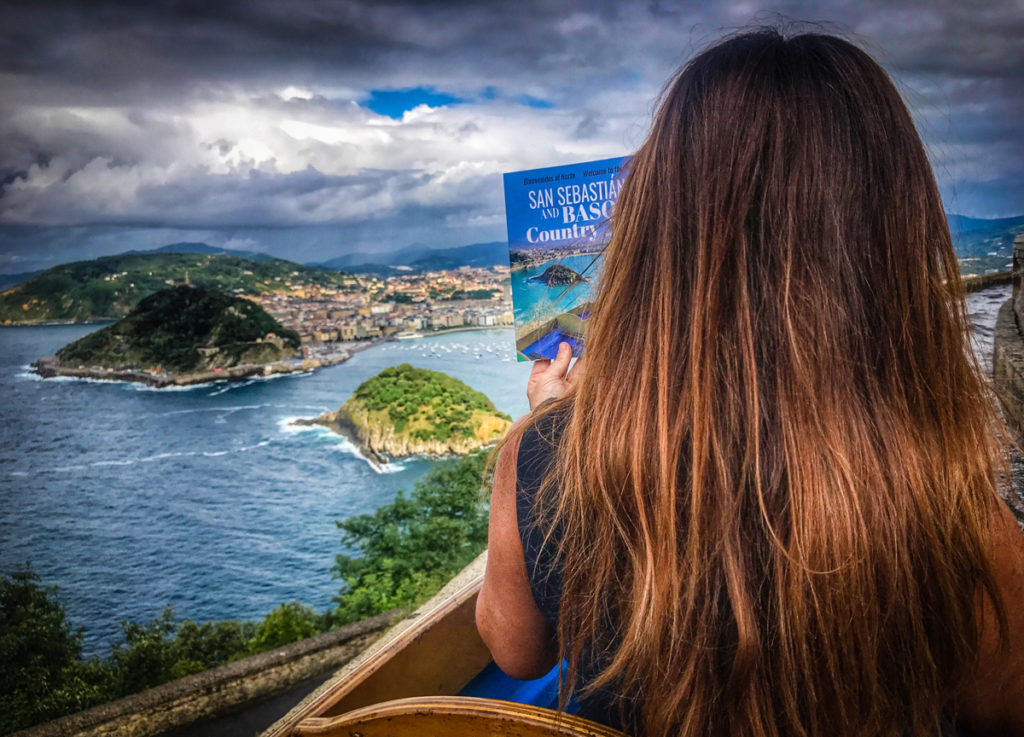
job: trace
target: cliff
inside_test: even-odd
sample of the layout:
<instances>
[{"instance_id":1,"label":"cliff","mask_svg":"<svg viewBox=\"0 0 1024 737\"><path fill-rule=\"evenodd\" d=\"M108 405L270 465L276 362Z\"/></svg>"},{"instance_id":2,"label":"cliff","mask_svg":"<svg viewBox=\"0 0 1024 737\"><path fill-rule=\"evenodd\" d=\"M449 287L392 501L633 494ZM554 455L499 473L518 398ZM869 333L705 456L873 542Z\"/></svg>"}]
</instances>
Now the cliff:
<instances>
[{"instance_id":1,"label":"cliff","mask_svg":"<svg viewBox=\"0 0 1024 737\"><path fill-rule=\"evenodd\" d=\"M351 397L338 410L310 420L297 420L296 424L317 424L325 426L346 437L373 463L382 464L391 459L414 455L431 455L464 454L497 442L511 424L511 417L497 410L486 396L447 374L402 364L385 370L360 385Z\"/></svg>"},{"instance_id":2,"label":"cliff","mask_svg":"<svg viewBox=\"0 0 1024 737\"><path fill-rule=\"evenodd\" d=\"M117 375L136 372L161 375L169 373L194 374L214 373L241 367L259 367L282 361L295 355L299 345L299 337L294 331L286 329L254 302L198 287L179 286L158 292L142 300L129 315L115 323L88 335L62 348L55 357L38 361L37 368L43 375L78 374L82 371L96 371Z\"/></svg>"}]
</instances>

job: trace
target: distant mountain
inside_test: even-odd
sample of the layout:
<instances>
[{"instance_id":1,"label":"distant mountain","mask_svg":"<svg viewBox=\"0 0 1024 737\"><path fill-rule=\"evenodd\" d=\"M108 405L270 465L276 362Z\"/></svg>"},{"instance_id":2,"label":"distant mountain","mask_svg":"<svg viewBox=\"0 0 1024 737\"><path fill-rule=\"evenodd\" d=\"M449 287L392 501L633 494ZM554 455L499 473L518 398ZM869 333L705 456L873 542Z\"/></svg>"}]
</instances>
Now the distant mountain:
<instances>
[{"instance_id":1,"label":"distant mountain","mask_svg":"<svg viewBox=\"0 0 1024 737\"><path fill-rule=\"evenodd\" d=\"M948 219L957 255L961 262L961 272L974 274L1008 270L1011 264L1013 243L1015 236L1024 232L1024 215L1009 218L989 219L972 218L955 214L948 214Z\"/></svg>"},{"instance_id":2,"label":"distant mountain","mask_svg":"<svg viewBox=\"0 0 1024 737\"><path fill-rule=\"evenodd\" d=\"M0 293L0 323L73 322L119 318L128 314L140 300L164 288L187 282L191 284L230 293L258 294L289 287L290 283L300 282L345 289L357 289L353 279L342 272L310 267L279 259L270 258L254 261L225 254L155 253L129 253L60 265L35 276Z\"/></svg>"},{"instance_id":3,"label":"distant mountain","mask_svg":"<svg viewBox=\"0 0 1024 737\"><path fill-rule=\"evenodd\" d=\"M43 271L28 272L12 274L0 274L0 292L23 282L33 277L43 273Z\"/></svg>"},{"instance_id":4,"label":"distant mountain","mask_svg":"<svg viewBox=\"0 0 1024 737\"><path fill-rule=\"evenodd\" d=\"M420 245L415 245L387 253L356 253L343 255L315 265L330 268L338 268L353 273L376 273L385 275L436 270L453 269L462 266L487 267L498 265L508 265L508 247L505 241L472 244L453 248L433 249ZM409 267L403 269L395 267Z\"/></svg>"},{"instance_id":5,"label":"distant mountain","mask_svg":"<svg viewBox=\"0 0 1024 737\"><path fill-rule=\"evenodd\" d=\"M126 253L192 253L210 255L229 255L256 261L266 260L275 258L265 253L225 248L210 245L203 242L179 242L143 251L130 251Z\"/></svg>"}]
</instances>

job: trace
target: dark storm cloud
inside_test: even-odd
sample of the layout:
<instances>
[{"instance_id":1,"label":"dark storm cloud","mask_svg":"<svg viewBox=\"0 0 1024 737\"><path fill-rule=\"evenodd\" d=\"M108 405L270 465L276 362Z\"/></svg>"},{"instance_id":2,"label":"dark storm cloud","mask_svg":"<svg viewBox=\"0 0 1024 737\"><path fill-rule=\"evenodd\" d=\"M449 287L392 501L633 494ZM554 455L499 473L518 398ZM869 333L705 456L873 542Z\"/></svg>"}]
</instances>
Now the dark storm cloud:
<instances>
[{"instance_id":1,"label":"dark storm cloud","mask_svg":"<svg viewBox=\"0 0 1024 737\"><path fill-rule=\"evenodd\" d=\"M245 237L273 247L284 239L265 237L278 226L344 229L350 238L312 238L315 243L342 241L353 248L398 247L411 239L437 245L503 236L499 172L563 160L626 153L642 139L654 97L676 66L725 33L749 24L807 21L846 35L872 53L895 76L923 132L949 208L979 216L1016 215L1024 209L1024 10L1021 3L820 2L762 3L408 2L240 1L236 2L9 2L0 6L0 220L23 227L0 243L8 260L55 238L52 228L28 246L24 226L165 227L181 233L198 228L215 240L235 228L254 227ZM460 100L460 110L383 127L363 105L374 90L422 88ZM79 234L108 249L117 241L87 229Z\"/></svg>"}]
</instances>

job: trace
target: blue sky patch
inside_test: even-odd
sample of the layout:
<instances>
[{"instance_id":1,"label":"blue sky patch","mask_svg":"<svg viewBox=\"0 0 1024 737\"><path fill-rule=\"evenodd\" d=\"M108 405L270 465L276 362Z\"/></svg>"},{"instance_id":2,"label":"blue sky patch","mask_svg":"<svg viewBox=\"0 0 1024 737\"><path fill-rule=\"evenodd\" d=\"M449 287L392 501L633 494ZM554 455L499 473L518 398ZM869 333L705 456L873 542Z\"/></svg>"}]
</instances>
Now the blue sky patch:
<instances>
[{"instance_id":1,"label":"blue sky patch","mask_svg":"<svg viewBox=\"0 0 1024 737\"><path fill-rule=\"evenodd\" d=\"M414 87L398 89L380 89L370 90L369 97L362 101L363 106L379 114L395 119L400 119L404 113L420 105L425 104L431 107L437 107L465 102L465 100L449 93L437 91L434 87Z\"/></svg>"},{"instance_id":2,"label":"blue sky patch","mask_svg":"<svg viewBox=\"0 0 1024 737\"><path fill-rule=\"evenodd\" d=\"M519 104L538 109L550 109L554 107L553 103L550 101L524 94L513 97L512 99Z\"/></svg>"}]
</instances>

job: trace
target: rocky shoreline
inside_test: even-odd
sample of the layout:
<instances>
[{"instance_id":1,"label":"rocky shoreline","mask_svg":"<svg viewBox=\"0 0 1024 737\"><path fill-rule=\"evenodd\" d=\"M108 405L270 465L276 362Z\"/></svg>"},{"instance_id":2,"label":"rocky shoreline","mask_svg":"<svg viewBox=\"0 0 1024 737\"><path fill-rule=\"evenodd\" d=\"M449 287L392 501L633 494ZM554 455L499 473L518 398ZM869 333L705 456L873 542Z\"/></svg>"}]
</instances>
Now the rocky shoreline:
<instances>
[{"instance_id":1,"label":"rocky shoreline","mask_svg":"<svg viewBox=\"0 0 1024 737\"><path fill-rule=\"evenodd\" d=\"M294 420L292 424L298 426L312 426L317 425L325 427L344 437L356 447L358 453L365 458L374 466L379 468L388 464L393 459L387 454L374 448L363 435L360 430L344 407L335 412L329 412L315 418L307 419L302 418Z\"/></svg>"},{"instance_id":2,"label":"rocky shoreline","mask_svg":"<svg viewBox=\"0 0 1024 737\"><path fill-rule=\"evenodd\" d=\"M477 439L413 440L407 436L396 434L391 426L374 425L370 420L369 413L357 411L355 418L346 403L335 412L327 412L315 418L302 418L293 420L291 424L298 426L323 426L344 437L355 446L358 453L378 469L397 459L413 456L439 458L455 455L463 455L491 445L495 442L483 442Z\"/></svg>"},{"instance_id":3,"label":"rocky shoreline","mask_svg":"<svg viewBox=\"0 0 1024 737\"><path fill-rule=\"evenodd\" d=\"M41 378L68 377L107 381L126 381L144 384L154 388L181 387L223 381L236 381L258 376L267 376L303 372L341 363L351 358L351 353L343 353L334 356L311 359L304 359L299 362L279 361L266 364L246 364L224 368L219 371L207 371L191 373L155 372L103 367L74 367L61 365L55 357L41 358L30 365Z\"/></svg>"}]
</instances>

